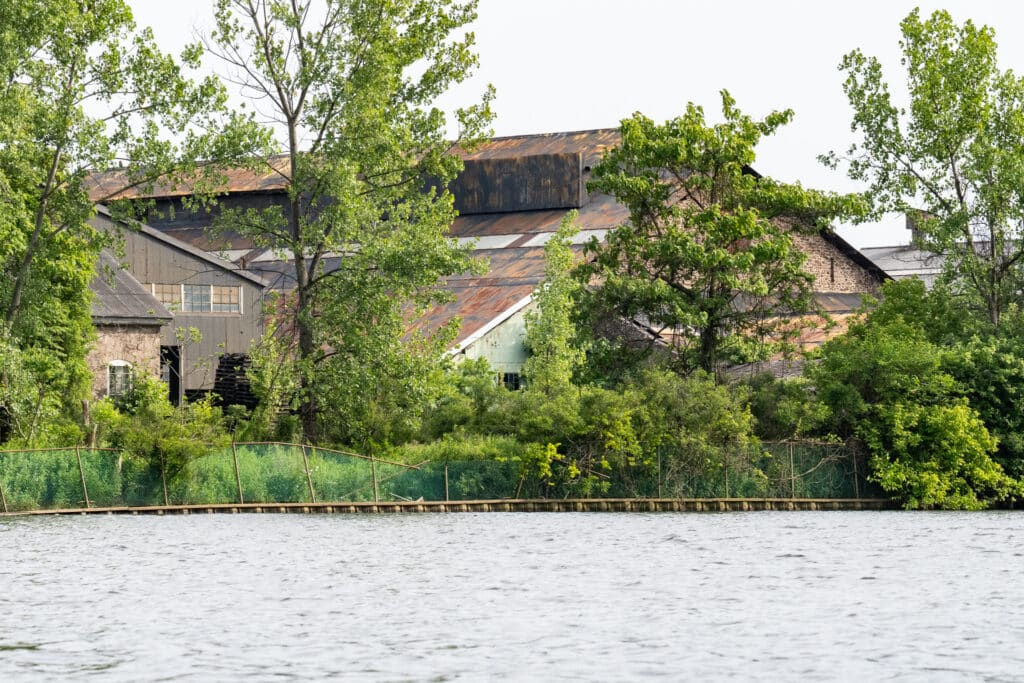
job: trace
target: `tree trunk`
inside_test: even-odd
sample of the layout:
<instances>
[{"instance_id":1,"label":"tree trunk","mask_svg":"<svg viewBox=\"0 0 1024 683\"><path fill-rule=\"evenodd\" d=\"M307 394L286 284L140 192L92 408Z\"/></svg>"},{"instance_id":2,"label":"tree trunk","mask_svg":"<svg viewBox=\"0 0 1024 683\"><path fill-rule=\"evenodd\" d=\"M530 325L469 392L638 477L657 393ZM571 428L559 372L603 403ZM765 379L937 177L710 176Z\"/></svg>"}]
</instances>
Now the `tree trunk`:
<instances>
[{"instance_id":1,"label":"tree trunk","mask_svg":"<svg viewBox=\"0 0 1024 683\"><path fill-rule=\"evenodd\" d=\"M718 344L717 325L713 320L709 320L708 325L701 329L700 336L699 363L702 369L714 376L717 369L717 350Z\"/></svg>"}]
</instances>

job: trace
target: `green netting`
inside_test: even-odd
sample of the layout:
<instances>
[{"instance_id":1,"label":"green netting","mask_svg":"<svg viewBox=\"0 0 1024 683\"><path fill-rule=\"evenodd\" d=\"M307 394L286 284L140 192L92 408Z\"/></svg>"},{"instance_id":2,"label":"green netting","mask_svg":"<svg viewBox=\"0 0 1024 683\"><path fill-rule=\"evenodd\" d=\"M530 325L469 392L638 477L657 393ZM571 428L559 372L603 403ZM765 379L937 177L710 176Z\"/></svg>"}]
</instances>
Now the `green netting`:
<instances>
[{"instance_id":1,"label":"green netting","mask_svg":"<svg viewBox=\"0 0 1024 683\"><path fill-rule=\"evenodd\" d=\"M115 507L124 505L122 477L123 457L119 451L81 449L80 451L90 503L92 507Z\"/></svg>"},{"instance_id":2,"label":"green netting","mask_svg":"<svg viewBox=\"0 0 1024 683\"><path fill-rule=\"evenodd\" d=\"M120 492L121 488L117 466L118 456L116 452L73 448L35 451L12 451L0 452L0 488L3 494L3 501L9 511L79 508L86 507L86 491L94 507L109 504L121 505Z\"/></svg>"},{"instance_id":3,"label":"green netting","mask_svg":"<svg viewBox=\"0 0 1024 683\"><path fill-rule=\"evenodd\" d=\"M308 448L307 456L313 488L318 501L363 501L374 500L374 463L367 459L322 449ZM378 479L386 475L380 463L376 463Z\"/></svg>"},{"instance_id":4,"label":"green netting","mask_svg":"<svg viewBox=\"0 0 1024 683\"><path fill-rule=\"evenodd\" d=\"M399 499L414 500L421 497L425 500L487 500L516 497L519 481L518 465L514 463L488 460L474 460L451 462L433 462L420 465L417 469L400 472L382 486L382 490L392 497Z\"/></svg>"},{"instance_id":5,"label":"green netting","mask_svg":"<svg viewBox=\"0 0 1024 683\"><path fill-rule=\"evenodd\" d=\"M754 460L755 464L765 475L765 495L771 497L821 498L852 498L865 496L867 484L865 477L866 464L858 451L840 444L808 443L784 443L764 444L761 456ZM869 493L877 492L872 488Z\"/></svg>"},{"instance_id":6,"label":"green netting","mask_svg":"<svg viewBox=\"0 0 1024 683\"><path fill-rule=\"evenodd\" d=\"M866 482L866 462L860 450L840 445L813 443L764 444L713 458L706 454L660 452L656 462L550 487L547 483L523 479L517 462L486 459L401 465L326 449L287 444L242 444L213 450L176 472L163 471L160 464L108 450L79 448L0 453L0 490L8 512L65 508L164 505L165 499L171 504L286 503L320 501L456 500L563 497L696 497L847 498L880 496L880 490Z\"/></svg>"},{"instance_id":7,"label":"green netting","mask_svg":"<svg viewBox=\"0 0 1024 683\"><path fill-rule=\"evenodd\" d=\"M866 463L859 449L846 445L811 442L785 442L781 443L765 443L723 454L715 453L714 457L704 457L699 453L663 453L659 459L655 478L649 475L629 477L621 476L613 488L629 496L704 498L732 497L737 498L852 498L882 495L878 488L866 482Z\"/></svg>"}]
</instances>

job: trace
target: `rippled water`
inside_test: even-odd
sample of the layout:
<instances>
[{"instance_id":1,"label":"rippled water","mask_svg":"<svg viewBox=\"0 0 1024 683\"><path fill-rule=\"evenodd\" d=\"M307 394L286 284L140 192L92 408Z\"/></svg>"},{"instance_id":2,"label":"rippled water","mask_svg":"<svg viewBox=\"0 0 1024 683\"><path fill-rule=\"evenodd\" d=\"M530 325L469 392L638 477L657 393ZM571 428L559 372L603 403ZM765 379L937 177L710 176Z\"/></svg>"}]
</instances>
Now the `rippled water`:
<instances>
[{"instance_id":1,"label":"rippled water","mask_svg":"<svg viewBox=\"0 0 1024 683\"><path fill-rule=\"evenodd\" d=\"M4 681L68 679L125 680L589 680L772 678L783 680L1024 680L1024 513L787 513L703 514L485 514L342 516L260 515L230 516L28 518L0 519L0 679Z\"/></svg>"}]
</instances>

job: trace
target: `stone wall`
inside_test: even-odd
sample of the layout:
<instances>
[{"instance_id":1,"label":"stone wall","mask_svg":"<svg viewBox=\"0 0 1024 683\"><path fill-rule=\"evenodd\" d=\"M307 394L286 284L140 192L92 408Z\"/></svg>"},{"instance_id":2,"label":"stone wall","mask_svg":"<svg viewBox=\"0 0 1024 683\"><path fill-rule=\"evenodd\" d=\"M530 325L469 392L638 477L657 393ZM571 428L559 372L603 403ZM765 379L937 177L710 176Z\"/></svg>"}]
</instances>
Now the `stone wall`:
<instances>
[{"instance_id":1,"label":"stone wall","mask_svg":"<svg viewBox=\"0 0 1024 683\"><path fill-rule=\"evenodd\" d=\"M810 235L792 234L795 246L808 256L803 268L816 277L814 289L820 292L851 293L871 293L879 291L879 283L870 272L853 261L837 248L819 235Z\"/></svg>"},{"instance_id":2,"label":"stone wall","mask_svg":"<svg viewBox=\"0 0 1024 683\"><path fill-rule=\"evenodd\" d=\"M156 326L128 325L124 326L112 325L96 325L97 339L87 355L86 361L93 377L92 392L93 398L101 398L106 396L108 379L107 368L110 361L121 360L131 364L135 376L142 374L159 375L160 365L160 327Z\"/></svg>"}]
</instances>

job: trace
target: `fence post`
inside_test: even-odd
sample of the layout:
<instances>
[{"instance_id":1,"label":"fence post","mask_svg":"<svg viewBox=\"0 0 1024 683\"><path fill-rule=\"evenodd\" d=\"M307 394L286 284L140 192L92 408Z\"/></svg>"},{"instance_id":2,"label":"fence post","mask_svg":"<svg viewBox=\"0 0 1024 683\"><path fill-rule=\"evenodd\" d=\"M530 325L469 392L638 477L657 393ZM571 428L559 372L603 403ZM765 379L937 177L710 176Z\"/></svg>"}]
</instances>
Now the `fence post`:
<instances>
[{"instance_id":1,"label":"fence post","mask_svg":"<svg viewBox=\"0 0 1024 683\"><path fill-rule=\"evenodd\" d=\"M244 501L237 457L236 445L233 438L231 445L232 449L234 470L236 481L239 504L243 504Z\"/></svg>"},{"instance_id":2,"label":"fence post","mask_svg":"<svg viewBox=\"0 0 1024 683\"><path fill-rule=\"evenodd\" d=\"M379 502L379 496L378 481L376 463L375 457L372 452L370 456L373 484L374 502Z\"/></svg>"},{"instance_id":3,"label":"fence post","mask_svg":"<svg viewBox=\"0 0 1024 683\"><path fill-rule=\"evenodd\" d=\"M656 447L657 459L657 476L658 498L663 498L662 477L661 449L660 445Z\"/></svg>"},{"instance_id":4,"label":"fence post","mask_svg":"<svg viewBox=\"0 0 1024 683\"><path fill-rule=\"evenodd\" d=\"M859 449L852 449L852 456L854 472L854 480L855 498L859 499L859 474L858 469ZM847 453L851 452L851 450L847 444Z\"/></svg>"},{"instance_id":5,"label":"fence post","mask_svg":"<svg viewBox=\"0 0 1024 683\"><path fill-rule=\"evenodd\" d=\"M789 441L789 460L791 475L791 498L795 498L795 469L794 462L793 443Z\"/></svg>"},{"instance_id":6,"label":"fence post","mask_svg":"<svg viewBox=\"0 0 1024 683\"><path fill-rule=\"evenodd\" d=\"M311 502L316 503L316 498L312 481L307 455L307 444L302 444L302 452L304 465Z\"/></svg>"},{"instance_id":7,"label":"fence post","mask_svg":"<svg viewBox=\"0 0 1024 683\"><path fill-rule=\"evenodd\" d=\"M444 467L444 483L445 501L448 502L449 500L449 478L448 463L446 459Z\"/></svg>"},{"instance_id":8,"label":"fence post","mask_svg":"<svg viewBox=\"0 0 1024 683\"><path fill-rule=\"evenodd\" d=\"M724 464L725 493L724 497L729 499L729 449L726 449L725 453Z\"/></svg>"},{"instance_id":9,"label":"fence post","mask_svg":"<svg viewBox=\"0 0 1024 683\"><path fill-rule=\"evenodd\" d=\"M166 457L162 455L161 460L161 470L162 484L164 503L165 507L170 505L169 500L167 484L166 469Z\"/></svg>"},{"instance_id":10,"label":"fence post","mask_svg":"<svg viewBox=\"0 0 1024 683\"><path fill-rule=\"evenodd\" d=\"M83 465L80 453L80 447L76 444L75 449L78 466L80 473L81 483L84 497L87 508L91 508L86 482Z\"/></svg>"},{"instance_id":11,"label":"fence post","mask_svg":"<svg viewBox=\"0 0 1024 683\"><path fill-rule=\"evenodd\" d=\"M0 503L2 503L2 508L4 513L8 513L8 507L6 501L5 494L4 494L2 482L0 482Z\"/></svg>"}]
</instances>

